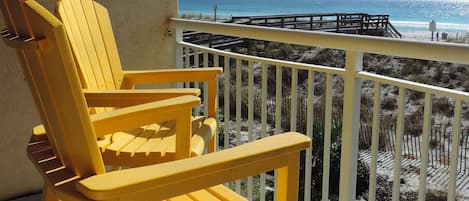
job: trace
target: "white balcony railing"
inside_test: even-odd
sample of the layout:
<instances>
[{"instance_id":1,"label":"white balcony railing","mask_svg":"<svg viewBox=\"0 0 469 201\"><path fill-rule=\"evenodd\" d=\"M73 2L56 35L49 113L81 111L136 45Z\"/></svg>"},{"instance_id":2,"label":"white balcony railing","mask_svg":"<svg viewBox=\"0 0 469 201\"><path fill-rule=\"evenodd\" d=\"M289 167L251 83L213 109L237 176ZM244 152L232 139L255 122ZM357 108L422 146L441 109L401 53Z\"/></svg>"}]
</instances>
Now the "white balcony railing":
<instances>
[{"instance_id":1,"label":"white balcony railing","mask_svg":"<svg viewBox=\"0 0 469 201\"><path fill-rule=\"evenodd\" d=\"M216 66L224 66L223 86L223 108L224 144L225 149L230 143L229 130L235 130L235 145L242 143L242 127L243 111L247 111L247 142L268 135L268 119L273 122L276 134L282 130L282 125L290 123L289 130L297 131L298 121L306 121L305 135L313 136L313 123L314 119L313 110L314 89L317 84L313 79L317 76L325 76L324 111L324 135L322 200L328 200L329 185L330 159L333 94L338 92L333 87L333 80L340 80L344 85L342 139L339 196L341 201L354 200L357 169L361 89L363 81L374 82L370 173L369 186L369 200L376 200L376 187L380 117L381 91L383 84L399 88L395 144L395 155L394 159L393 200L399 200L403 146L406 91L417 91L425 94L421 145L418 199L425 200L426 191L432 111L432 98L437 95L454 99L454 116L452 125L451 150L447 191L449 200L455 200L457 195L456 186L458 167L463 161L458 161L461 137L462 105L469 103L469 93L384 76L362 71L363 53L369 53L463 64L469 64L469 45L408 41L404 40L295 30L196 21L173 18L170 25L179 33L183 30L198 31L261 40L345 50L345 69L340 68L306 64L246 55L218 50L179 41L180 52L185 54L181 61L185 67ZM307 150L305 159L304 186L304 200L311 200L311 150ZM262 174L259 179L260 187L254 190L253 177L247 179L247 197L252 200L254 191L260 191L260 200L265 200L266 175ZM290 80L289 99L283 100L284 79L286 70L291 73ZM306 86L298 86L298 75L300 71L308 76ZM268 90L275 81L275 97L268 97ZM287 101L289 112L282 111L282 101ZM235 103L230 103L231 88L234 88ZM306 108L299 108L298 101L306 101ZM241 192L241 184L238 180L235 185L236 191ZM234 111L234 128L228 123ZM247 83L247 94L242 94L243 83ZM260 131L255 131L254 122L260 122ZM298 114L299 109L306 110L304 118ZM254 73L260 73L261 80L254 80ZM234 68L235 79L231 79L230 71ZM242 102L247 102L247 109L241 107ZM289 116L289 122L281 122L287 118L282 115ZM260 89L256 91L254 85L258 85ZM199 83L194 83L194 87L199 87ZM299 93L305 98L299 99ZM247 78L242 68L248 73ZM231 105L235 105L233 112Z\"/></svg>"}]
</instances>

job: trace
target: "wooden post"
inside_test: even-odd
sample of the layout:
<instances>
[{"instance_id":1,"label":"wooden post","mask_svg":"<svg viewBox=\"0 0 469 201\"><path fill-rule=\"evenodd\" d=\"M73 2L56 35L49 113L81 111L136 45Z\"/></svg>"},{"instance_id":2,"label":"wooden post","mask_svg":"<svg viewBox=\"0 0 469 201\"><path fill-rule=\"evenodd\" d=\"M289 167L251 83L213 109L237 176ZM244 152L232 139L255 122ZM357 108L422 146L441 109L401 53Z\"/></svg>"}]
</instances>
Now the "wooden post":
<instances>
[{"instance_id":1,"label":"wooden post","mask_svg":"<svg viewBox=\"0 0 469 201\"><path fill-rule=\"evenodd\" d=\"M216 23L217 19L217 10L218 8L217 3L214 3L214 20Z\"/></svg>"},{"instance_id":2,"label":"wooden post","mask_svg":"<svg viewBox=\"0 0 469 201\"><path fill-rule=\"evenodd\" d=\"M310 19L310 30L314 29L313 28L313 18L315 17L311 16Z\"/></svg>"},{"instance_id":3,"label":"wooden post","mask_svg":"<svg viewBox=\"0 0 469 201\"><path fill-rule=\"evenodd\" d=\"M385 29L387 30L388 29L389 19L387 15L385 18Z\"/></svg>"},{"instance_id":4,"label":"wooden post","mask_svg":"<svg viewBox=\"0 0 469 201\"><path fill-rule=\"evenodd\" d=\"M336 32L339 32L339 28L340 24L339 21L340 23L340 18L338 14L336 17Z\"/></svg>"},{"instance_id":5,"label":"wooden post","mask_svg":"<svg viewBox=\"0 0 469 201\"><path fill-rule=\"evenodd\" d=\"M363 24L364 20L364 16L362 15L360 15L360 29L359 34L363 34L363 32L364 26L363 28L364 22Z\"/></svg>"}]
</instances>

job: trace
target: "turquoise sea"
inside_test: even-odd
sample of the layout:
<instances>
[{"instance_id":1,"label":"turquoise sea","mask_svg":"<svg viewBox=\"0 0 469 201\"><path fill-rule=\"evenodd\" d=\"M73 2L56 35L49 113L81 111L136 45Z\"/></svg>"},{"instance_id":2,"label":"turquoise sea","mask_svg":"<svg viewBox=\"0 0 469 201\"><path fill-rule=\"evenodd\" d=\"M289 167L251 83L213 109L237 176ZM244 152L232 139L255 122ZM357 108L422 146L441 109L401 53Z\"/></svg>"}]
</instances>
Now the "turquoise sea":
<instances>
[{"instance_id":1,"label":"turquoise sea","mask_svg":"<svg viewBox=\"0 0 469 201\"><path fill-rule=\"evenodd\" d=\"M213 15L214 5L216 2L218 8L217 15L227 17L233 16L254 15L289 14L316 13L345 12L362 12L372 14L389 14L392 22L400 31L410 34L422 33L427 31L429 22L434 19L437 23L438 32L461 33L469 32L469 0L179 0L179 12L182 13Z\"/></svg>"}]
</instances>

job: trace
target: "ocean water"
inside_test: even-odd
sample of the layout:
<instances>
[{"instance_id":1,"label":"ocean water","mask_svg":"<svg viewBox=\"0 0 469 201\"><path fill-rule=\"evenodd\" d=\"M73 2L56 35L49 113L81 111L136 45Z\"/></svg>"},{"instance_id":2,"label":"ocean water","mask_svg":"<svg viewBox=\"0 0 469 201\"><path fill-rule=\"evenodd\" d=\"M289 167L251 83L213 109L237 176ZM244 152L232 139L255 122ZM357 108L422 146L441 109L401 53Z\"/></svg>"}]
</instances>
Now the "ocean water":
<instances>
[{"instance_id":1,"label":"ocean water","mask_svg":"<svg viewBox=\"0 0 469 201\"><path fill-rule=\"evenodd\" d=\"M423 34L430 36L428 32L429 22L433 20L437 21L437 32L447 32L453 35L459 34L461 36L469 31L469 0L179 0L179 12L193 14L213 15L213 9L215 2L217 5L217 15L227 17L234 16L257 15L286 14L317 13L344 12L362 12L372 14L389 14L391 22L395 25L398 30L408 37L417 37Z\"/></svg>"}]
</instances>

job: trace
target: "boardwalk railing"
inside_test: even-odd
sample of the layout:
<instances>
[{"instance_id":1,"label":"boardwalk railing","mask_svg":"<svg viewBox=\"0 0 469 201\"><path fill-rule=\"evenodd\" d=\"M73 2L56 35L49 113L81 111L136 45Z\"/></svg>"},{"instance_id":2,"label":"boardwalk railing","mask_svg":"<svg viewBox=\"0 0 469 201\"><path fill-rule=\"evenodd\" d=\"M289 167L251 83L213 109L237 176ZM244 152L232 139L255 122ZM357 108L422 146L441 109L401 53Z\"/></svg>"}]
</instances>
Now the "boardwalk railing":
<instances>
[{"instance_id":1,"label":"boardwalk railing","mask_svg":"<svg viewBox=\"0 0 469 201\"><path fill-rule=\"evenodd\" d=\"M225 23L235 23L240 24L261 26L316 31L321 31L341 33L346 33L363 35L384 36L394 38L401 38L402 36L396 28L389 22L389 15L371 15L363 13L325 13L321 14L300 14L278 15L256 16L250 16L234 17ZM248 41L244 38L221 35L214 35L210 33L192 31L188 30L183 33L183 41L219 49L244 46Z\"/></svg>"},{"instance_id":2,"label":"boardwalk railing","mask_svg":"<svg viewBox=\"0 0 469 201\"><path fill-rule=\"evenodd\" d=\"M416 91L425 93L422 131L418 199L424 201L427 189L427 174L432 122L432 100L434 96L449 97L454 103L454 115L452 122L451 144L448 183L448 200L456 200L456 179L458 168L458 157L461 140L462 116L463 105L467 105L469 101L469 93L398 79L363 71L363 52L420 59L469 64L469 46L454 44L407 41L394 39L286 29L197 21L172 18L171 27L180 30L190 30L253 39L345 50L345 61L345 68L340 68L306 64L245 55L213 49L184 42L179 34L177 40L180 54L179 63L183 62L186 68L205 66L222 66L224 70L221 94L223 105L221 118L224 124L224 148L230 146L229 132L234 131L234 144L238 145L246 141L252 141L270 134L269 130L268 119L273 119L274 133L281 132L284 128L281 121L289 116L289 130L298 130L299 121L306 121L305 135L314 136L313 129L314 118L313 103L320 98L324 104L323 153L323 161L322 200L329 200L329 178L331 155L332 112L334 103L333 95L338 93L333 83L343 82L344 89L343 94L340 177L339 194L341 201L354 200L356 187L360 112L361 83L366 80L374 83L371 150L369 189L369 200L376 200L377 161L381 110L382 85L390 85L398 88L398 108L396 126L393 189L393 200L399 200L404 136L406 101L406 91ZM311 160L311 150L306 151L304 179L304 200L311 200L311 171L313 167ZM260 192L260 200L265 200L266 173L259 177L259 188L254 190L257 178L247 178L247 193L250 200L256 192ZM305 101L307 106L303 118L298 118L298 101ZM321 76L324 80L323 97L316 97L314 92L321 84L318 80ZM291 98L289 111L282 110L283 95L287 95ZM298 90L307 94L305 100L298 100ZM237 182L234 189L241 192L241 183ZM205 88L203 84L191 83L188 85ZM304 83L299 84L299 75L306 78ZM229 122L232 113L234 117L234 125ZM260 122L260 129L255 128L256 122ZM191 59L191 55L197 55ZM260 97L259 101L254 97Z\"/></svg>"},{"instance_id":3,"label":"boardwalk railing","mask_svg":"<svg viewBox=\"0 0 469 201\"><path fill-rule=\"evenodd\" d=\"M389 15L372 15L364 13L314 13L312 14L295 14L277 15L255 16L233 16L230 22L249 25L250 25L296 29L311 30L317 30L340 33L348 33L366 35L387 36L396 38L400 38L402 37L398 30L394 28L394 27L389 20Z\"/></svg>"}]
</instances>

